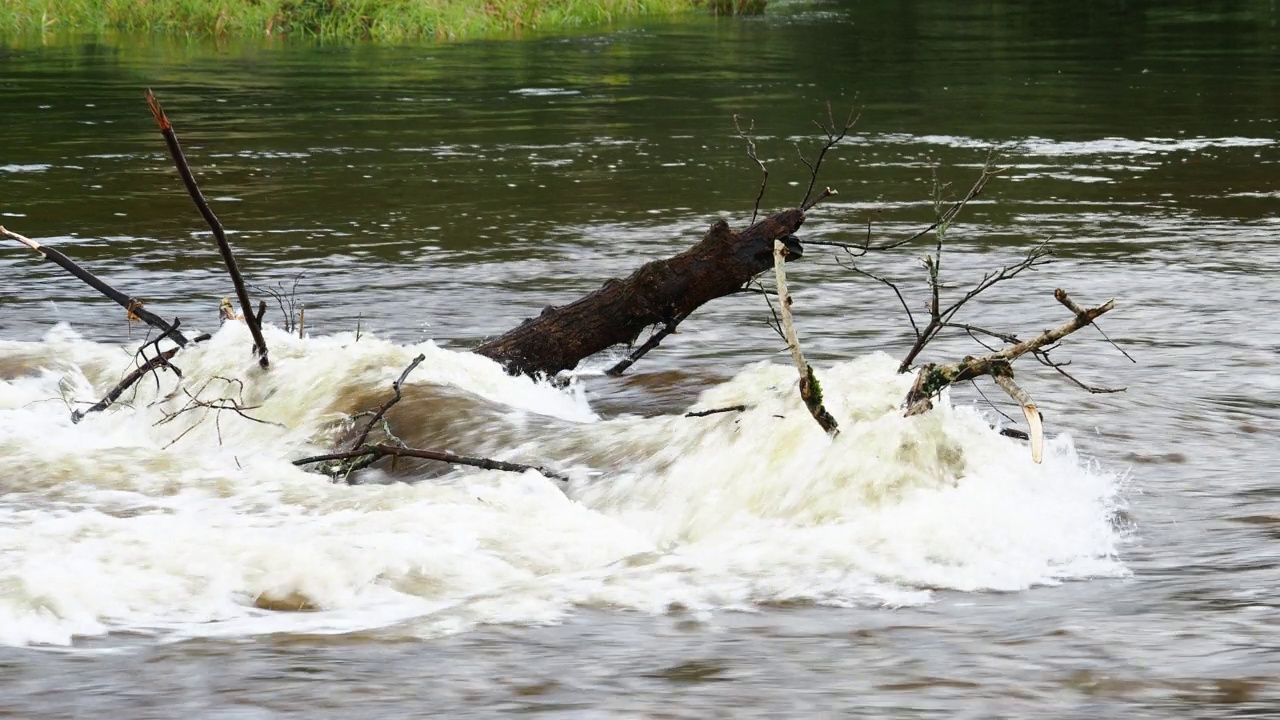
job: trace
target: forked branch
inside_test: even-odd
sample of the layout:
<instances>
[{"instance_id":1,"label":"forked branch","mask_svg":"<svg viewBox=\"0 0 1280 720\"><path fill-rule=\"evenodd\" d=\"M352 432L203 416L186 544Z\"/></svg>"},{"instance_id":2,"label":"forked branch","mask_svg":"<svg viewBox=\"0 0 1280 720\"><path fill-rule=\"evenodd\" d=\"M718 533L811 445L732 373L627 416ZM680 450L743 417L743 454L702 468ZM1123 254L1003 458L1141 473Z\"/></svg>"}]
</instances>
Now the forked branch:
<instances>
[{"instance_id":1,"label":"forked branch","mask_svg":"<svg viewBox=\"0 0 1280 720\"><path fill-rule=\"evenodd\" d=\"M804 196L800 204L800 209L806 212L823 199L836 194L836 191L828 187L815 197L813 193L821 167L827 153L845 138L849 130L853 128L860 117L855 107L851 107L848 116L841 127L836 125L831 105L829 101L826 105L827 119L825 123L817 121L813 122L825 136L825 142L812 163L797 148L800 158L810 171L810 179Z\"/></svg>"},{"instance_id":2,"label":"forked branch","mask_svg":"<svg viewBox=\"0 0 1280 720\"><path fill-rule=\"evenodd\" d=\"M933 407L932 400L946 388L956 383L985 375L991 375L1000 387L1020 403L1032 429L1033 457L1039 463L1042 442L1039 411L1028 395L1013 383L1012 363L1025 354L1042 352L1063 338L1090 324L1114 307L1114 300L1109 300L1101 305L1090 309L1079 308L1061 288L1053 293L1058 301L1077 313L1071 320L1030 339L980 357L967 357L959 362L942 365L927 364L921 367L915 381L904 402L907 416L924 413Z\"/></svg>"}]
</instances>

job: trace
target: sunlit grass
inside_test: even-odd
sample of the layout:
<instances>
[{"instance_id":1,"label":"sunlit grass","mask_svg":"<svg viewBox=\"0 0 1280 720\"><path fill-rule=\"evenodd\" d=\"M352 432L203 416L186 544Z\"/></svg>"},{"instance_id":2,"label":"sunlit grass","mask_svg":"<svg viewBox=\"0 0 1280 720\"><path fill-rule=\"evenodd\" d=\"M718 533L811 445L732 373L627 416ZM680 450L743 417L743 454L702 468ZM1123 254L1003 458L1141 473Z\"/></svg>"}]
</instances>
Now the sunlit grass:
<instances>
[{"instance_id":1,"label":"sunlit grass","mask_svg":"<svg viewBox=\"0 0 1280 720\"><path fill-rule=\"evenodd\" d=\"M389 42L427 38L452 39L470 36L603 24L644 15L669 15L696 10L722 12L736 3L719 0L0 0L0 34L126 31L157 32L190 36L304 36L328 39L369 39ZM738 0L738 4L763 7L763 0Z\"/></svg>"}]
</instances>

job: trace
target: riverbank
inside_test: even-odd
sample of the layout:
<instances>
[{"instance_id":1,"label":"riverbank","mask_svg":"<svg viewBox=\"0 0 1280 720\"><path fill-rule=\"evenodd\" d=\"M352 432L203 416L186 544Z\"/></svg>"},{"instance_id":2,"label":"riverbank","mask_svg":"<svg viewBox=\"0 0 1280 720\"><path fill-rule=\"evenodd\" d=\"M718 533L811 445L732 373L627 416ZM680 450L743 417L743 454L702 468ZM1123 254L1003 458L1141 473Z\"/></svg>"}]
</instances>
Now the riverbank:
<instances>
[{"instance_id":1,"label":"riverbank","mask_svg":"<svg viewBox=\"0 0 1280 720\"><path fill-rule=\"evenodd\" d=\"M77 32L96 33L110 31L153 32L195 37L260 36L300 36L339 40L401 41L434 38L443 40L590 25L603 25L626 18L667 15L721 9L734 4L719 0L444 0L188 0L180 3L116 0L10 0L0 5L0 36L52 32ZM762 2L736 0L737 5L764 7Z\"/></svg>"}]
</instances>

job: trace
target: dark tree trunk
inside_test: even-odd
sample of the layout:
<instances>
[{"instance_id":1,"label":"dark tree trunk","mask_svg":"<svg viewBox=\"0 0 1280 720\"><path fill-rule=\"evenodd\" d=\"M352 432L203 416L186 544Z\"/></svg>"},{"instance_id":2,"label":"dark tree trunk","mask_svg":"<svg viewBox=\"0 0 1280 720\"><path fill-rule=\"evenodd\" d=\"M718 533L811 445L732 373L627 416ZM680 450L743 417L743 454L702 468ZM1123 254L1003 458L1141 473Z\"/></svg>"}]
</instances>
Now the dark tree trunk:
<instances>
[{"instance_id":1,"label":"dark tree trunk","mask_svg":"<svg viewBox=\"0 0 1280 720\"><path fill-rule=\"evenodd\" d=\"M669 259L650 261L624 280L610 279L598 290L562 307L547 307L539 317L528 319L520 326L481 345L475 352L503 363L512 373L552 374L575 367L580 360L615 345L632 343L646 328L682 318L710 300L738 292L751 278L773 267L773 240L783 238L791 257L798 257L803 250L793 235L806 218L800 209L792 209L767 217L739 234L722 221L715 222L697 245Z\"/></svg>"}]
</instances>

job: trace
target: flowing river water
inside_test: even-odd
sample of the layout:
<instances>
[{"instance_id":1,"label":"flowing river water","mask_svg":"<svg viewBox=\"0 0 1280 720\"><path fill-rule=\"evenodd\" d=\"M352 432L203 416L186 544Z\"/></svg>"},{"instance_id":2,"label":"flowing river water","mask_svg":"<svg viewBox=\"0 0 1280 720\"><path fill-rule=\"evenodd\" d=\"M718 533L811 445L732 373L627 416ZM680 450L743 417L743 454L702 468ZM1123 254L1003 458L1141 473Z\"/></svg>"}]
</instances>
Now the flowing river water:
<instances>
[{"instance_id":1,"label":"flowing river water","mask_svg":"<svg viewBox=\"0 0 1280 720\"><path fill-rule=\"evenodd\" d=\"M66 274L12 242L0 249L0 715L16 717L453 717L542 712L555 717L1273 717L1280 712L1280 317L1273 308L1280 272L1280 8L1266 1L1201 3L778 3L760 19L695 18L568 35L396 48L126 37L15 39L0 47L0 224L59 248L161 313L215 336L178 357L188 391L243 399L261 423L182 407L172 376L143 383L118 406L73 425L69 409L96 399L128 369L146 328ZM823 166L820 182L840 191L810 214L802 239L901 238L930 224L933 171L961 195L993 147L1007 170L946 235L944 300L1048 240L1058 261L984 294L958 319L1027 336L1068 319L1051 293L1060 286L1086 306L1117 299L1100 325L1136 364L1088 328L1056 351L1082 380L1128 391L1093 395L1026 358L1018 378L1045 411L1045 462L990 426L1011 424L969 386L928 415L905 420L897 408L912 378L894 373L912 332L892 291L839 266L817 245L789 269L798 328L844 432L828 441L800 406L789 360L756 294L713 301L621 379L602 375L615 353L584 362L565 388L507 376L468 347L695 241L716 217L745 225L760 181L731 120L751 118L770 173L765 210L797 204L808 178L793 146L812 154L824 102L863 109L860 123ZM540 476L402 463L352 487L294 468L289 460L332 447L348 414L377 406L414 355L425 354L389 419L410 444L548 465L571 476L567 485ZM272 370L256 371L243 325L217 326L218 299L232 294L210 236L184 194L141 97L148 86L161 97L253 283L296 291L306 309L304 339L286 331L278 307L267 313ZM860 262L901 284L917 316L925 304L922 242ZM922 359L947 362L983 349L961 333L941 339ZM740 403L747 412L691 419L683 412ZM1017 407L978 384L1021 425Z\"/></svg>"}]
</instances>

